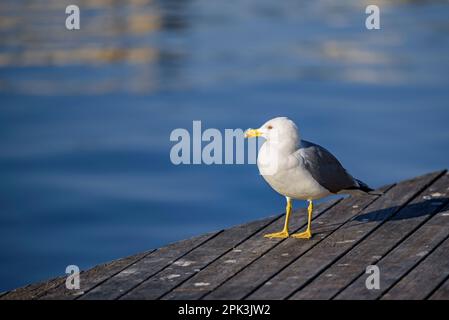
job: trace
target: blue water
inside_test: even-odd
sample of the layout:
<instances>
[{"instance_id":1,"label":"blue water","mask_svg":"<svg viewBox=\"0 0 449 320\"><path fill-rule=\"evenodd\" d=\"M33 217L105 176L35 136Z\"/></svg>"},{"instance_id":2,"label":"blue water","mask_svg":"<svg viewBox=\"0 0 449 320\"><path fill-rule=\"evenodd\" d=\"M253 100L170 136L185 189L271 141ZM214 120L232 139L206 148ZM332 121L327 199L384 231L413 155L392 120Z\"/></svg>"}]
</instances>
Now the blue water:
<instances>
[{"instance_id":1,"label":"blue water","mask_svg":"<svg viewBox=\"0 0 449 320\"><path fill-rule=\"evenodd\" d=\"M267 1L146 1L103 6L95 2L81 5L81 30L69 32L64 29L64 2L60 1L36 2L5 0L0 6L0 291L62 274L68 264L75 264L84 268L181 239L281 212L285 201L264 183L253 165L204 165L174 166L170 161L170 132L177 127L191 130L193 120L201 120L204 128L256 128L271 117L285 115L296 121L304 138L319 143L332 151L352 174L374 187L446 167L449 163L449 4L444 2L381 4L381 31L367 31L364 26L364 6L357 1Z\"/></svg>"}]
</instances>

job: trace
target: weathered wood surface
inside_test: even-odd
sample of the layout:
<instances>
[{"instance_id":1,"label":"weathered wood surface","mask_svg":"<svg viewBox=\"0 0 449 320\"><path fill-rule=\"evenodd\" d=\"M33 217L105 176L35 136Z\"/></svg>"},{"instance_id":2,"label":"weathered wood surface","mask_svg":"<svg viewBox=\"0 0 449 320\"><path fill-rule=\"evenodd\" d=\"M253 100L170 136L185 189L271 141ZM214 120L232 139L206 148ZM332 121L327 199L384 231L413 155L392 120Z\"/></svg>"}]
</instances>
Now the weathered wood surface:
<instances>
[{"instance_id":1,"label":"weathered wood surface","mask_svg":"<svg viewBox=\"0 0 449 320\"><path fill-rule=\"evenodd\" d=\"M67 290L64 282L60 283L54 290L47 290L41 293L38 298L47 300L54 299L76 299L77 297L87 293L93 288L94 288L110 278L121 272L151 254L154 251L151 251L146 253L138 254L103 265L97 266L87 271L80 273L80 278L82 281L82 288L79 290Z\"/></svg>"},{"instance_id":2,"label":"weathered wood surface","mask_svg":"<svg viewBox=\"0 0 449 320\"><path fill-rule=\"evenodd\" d=\"M333 262L348 251L390 217L415 196L418 192L435 178L435 175L430 175L415 181L409 181L402 183L396 185L362 211L360 215L355 219L350 220L305 254L298 259L293 263L270 279L269 283L261 287L250 296L251 299L267 299L270 297L277 299L284 299L289 297L304 286L330 266Z\"/></svg>"},{"instance_id":3,"label":"weathered wood surface","mask_svg":"<svg viewBox=\"0 0 449 320\"><path fill-rule=\"evenodd\" d=\"M449 275L449 238L447 238L427 256L425 259L404 277L381 298L383 299L423 299L429 296Z\"/></svg>"},{"instance_id":4,"label":"weathered wood surface","mask_svg":"<svg viewBox=\"0 0 449 320\"><path fill-rule=\"evenodd\" d=\"M342 257L336 261L323 273L315 279L307 286L291 297L293 299L330 299L335 297L341 290L347 286L358 277L359 281L352 284L352 287L360 288L360 292L353 290L351 294L349 287L345 292L347 298L359 299L379 294L378 290L366 290L365 283L366 276L365 275L366 266L376 264L391 250L396 246L421 223L427 219L443 205L443 200L438 200L444 196L449 196L447 188L449 184L449 176L447 174L421 193L405 207L397 212L395 216L388 220L358 245L357 245ZM437 192L441 192L441 196L432 198L427 200L422 200ZM382 272L382 287L384 286L385 272L389 271ZM429 243L423 241L424 246ZM441 231L446 231L442 227ZM447 226L449 229L449 222Z\"/></svg>"},{"instance_id":5,"label":"weathered wood surface","mask_svg":"<svg viewBox=\"0 0 449 320\"><path fill-rule=\"evenodd\" d=\"M284 241L284 239L268 239L263 237L263 235L281 230L284 224L285 217L282 215L276 221L254 235L246 241L218 259L203 271L198 273L181 285L176 288L166 295L161 299L199 299L216 288L224 282L229 279L270 250ZM296 232L300 229L305 227L307 222L307 218L306 209L293 211L290 226L292 232ZM332 201L316 206L315 211L315 219L321 216L339 201Z\"/></svg>"},{"instance_id":6,"label":"weathered wood surface","mask_svg":"<svg viewBox=\"0 0 449 320\"><path fill-rule=\"evenodd\" d=\"M448 300L449 294L449 277L447 277L441 286L438 288L430 295L429 299L432 300Z\"/></svg>"},{"instance_id":7,"label":"weathered wood surface","mask_svg":"<svg viewBox=\"0 0 449 320\"><path fill-rule=\"evenodd\" d=\"M112 287L109 286L105 291L101 285L83 298L137 298L135 299L145 298L156 299L171 289L196 272L198 272L221 255L245 240L252 234L258 231L274 220L274 218L270 218L258 221L228 229L218 234L202 245L189 252L173 262L172 261L157 273L149 273L146 268L141 268L137 267L130 272L139 272L139 277L135 276L132 278L139 282L135 287L129 288L128 273L121 277L115 277L104 283L114 282ZM113 287L114 291L109 290ZM113 281L119 279L121 281Z\"/></svg>"},{"instance_id":8,"label":"weathered wood surface","mask_svg":"<svg viewBox=\"0 0 449 320\"><path fill-rule=\"evenodd\" d=\"M347 198L341 201L335 206L312 222L312 229L315 233L314 237L307 241L297 241L297 239L289 238L284 241L278 246L268 252L255 262L250 265L211 293L204 297L206 299L243 299L253 291L263 284L267 283L267 287L272 284L269 280L281 270L289 265L299 257L317 244L351 218L360 212L365 206L373 201L373 197L365 197L361 198Z\"/></svg>"},{"instance_id":9,"label":"weathered wood surface","mask_svg":"<svg viewBox=\"0 0 449 320\"><path fill-rule=\"evenodd\" d=\"M67 290L64 276L0 294L1 299L228 299L449 299L449 174L444 171L439 171L382 188L385 194L343 198L322 203L316 206L312 226L314 234L311 240L263 238L264 234L281 230L284 220L283 214L178 242L159 249L138 254L95 267L80 274L81 290ZM365 284L368 275L365 271L368 265L376 265L380 271L380 288L368 290ZM306 209L293 211L291 222L291 232L302 230L306 223Z\"/></svg>"},{"instance_id":10,"label":"weathered wood surface","mask_svg":"<svg viewBox=\"0 0 449 320\"><path fill-rule=\"evenodd\" d=\"M437 214L389 253L384 256L376 263L382 273L380 290L366 290L365 283L365 277L360 277L336 297L338 299L376 299L380 297L400 279L411 270L443 241L449 233L449 224L445 222L448 218L440 214Z\"/></svg>"}]
</instances>

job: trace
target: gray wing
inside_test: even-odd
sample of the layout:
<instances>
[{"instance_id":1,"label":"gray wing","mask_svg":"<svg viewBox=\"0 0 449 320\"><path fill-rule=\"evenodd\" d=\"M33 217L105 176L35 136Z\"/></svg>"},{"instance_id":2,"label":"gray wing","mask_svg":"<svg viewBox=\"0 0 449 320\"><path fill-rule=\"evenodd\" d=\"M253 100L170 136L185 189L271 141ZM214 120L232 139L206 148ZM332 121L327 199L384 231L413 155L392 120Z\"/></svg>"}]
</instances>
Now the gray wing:
<instances>
[{"instance_id":1,"label":"gray wing","mask_svg":"<svg viewBox=\"0 0 449 320\"><path fill-rule=\"evenodd\" d=\"M339 161L326 149L316 144L302 140L300 147L296 154L302 161L304 166L318 183L332 193L337 193L342 190L349 189L354 189L359 187L358 183L355 180L343 167Z\"/></svg>"}]
</instances>

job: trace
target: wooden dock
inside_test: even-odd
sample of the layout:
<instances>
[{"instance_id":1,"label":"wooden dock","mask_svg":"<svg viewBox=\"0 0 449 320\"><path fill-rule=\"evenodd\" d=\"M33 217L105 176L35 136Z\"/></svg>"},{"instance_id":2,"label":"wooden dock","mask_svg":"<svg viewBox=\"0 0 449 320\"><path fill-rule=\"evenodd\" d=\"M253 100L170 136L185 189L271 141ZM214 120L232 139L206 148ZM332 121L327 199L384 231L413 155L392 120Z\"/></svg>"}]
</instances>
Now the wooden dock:
<instances>
[{"instance_id":1,"label":"wooden dock","mask_svg":"<svg viewBox=\"0 0 449 320\"><path fill-rule=\"evenodd\" d=\"M278 231L283 227L284 215L279 215L171 244L167 246L97 266L80 274L81 287L79 291L66 289L64 276L1 294L0 299L223 299L231 300L242 299L449 299L449 174L444 170L383 187L384 194L380 196L349 197L316 205L313 223L314 236L311 240L287 239L267 239L262 236L267 233ZM380 289L367 289L366 280L370 275L365 272L368 265L376 265L380 272ZM293 212L291 231L296 231L306 227L306 209L300 209Z\"/></svg>"}]
</instances>

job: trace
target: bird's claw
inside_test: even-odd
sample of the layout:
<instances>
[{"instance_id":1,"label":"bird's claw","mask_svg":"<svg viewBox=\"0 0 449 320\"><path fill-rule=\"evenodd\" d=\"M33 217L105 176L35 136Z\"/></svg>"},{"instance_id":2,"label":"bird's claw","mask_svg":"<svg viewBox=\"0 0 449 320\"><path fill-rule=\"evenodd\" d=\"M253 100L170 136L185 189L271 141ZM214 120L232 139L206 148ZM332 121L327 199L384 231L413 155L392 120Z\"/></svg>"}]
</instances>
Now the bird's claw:
<instances>
[{"instance_id":1,"label":"bird's claw","mask_svg":"<svg viewBox=\"0 0 449 320\"><path fill-rule=\"evenodd\" d=\"M300 233L296 233L292 235L291 236L291 237L299 239L310 239L312 235L310 230L306 230L306 231Z\"/></svg>"},{"instance_id":2,"label":"bird's claw","mask_svg":"<svg viewBox=\"0 0 449 320\"><path fill-rule=\"evenodd\" d=\"M286 231L282 231L280 232L272 233L264 235L264 237L269 238L287 238L289 237L289 233Z\"/></svg>"}]
</instances>

